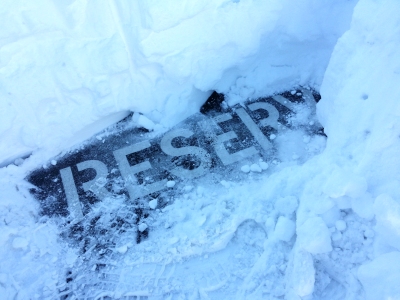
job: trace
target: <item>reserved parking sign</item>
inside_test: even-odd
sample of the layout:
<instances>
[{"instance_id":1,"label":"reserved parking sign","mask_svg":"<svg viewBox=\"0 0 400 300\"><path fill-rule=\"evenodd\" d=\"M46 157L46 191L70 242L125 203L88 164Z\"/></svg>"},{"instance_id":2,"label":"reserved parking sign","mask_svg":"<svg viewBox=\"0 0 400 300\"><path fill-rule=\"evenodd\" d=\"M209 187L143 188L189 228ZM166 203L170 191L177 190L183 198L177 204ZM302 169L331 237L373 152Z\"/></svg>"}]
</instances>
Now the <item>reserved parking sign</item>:
<instances>
[{"instance_id":1,"label":"reserved parking sign","mask_svg":"<svg viewBox=\"0 0 400 300\"><path fill-rule=\"evenodd\" d=\"M151 209L161 208L169 203L174 195L185 192L185 188L196 185L196 181L203 177L211 176L217 181L225 180L238 181L243 180L248 172L261 172L278 159L279 151L274 143L276 136L296 126L301 128L310 135L323 134L322 128L315 122L306 121L302 124L290 122L296 113L304 109L310 110L314 115L316 100L310 90L299 89L270 97L252 100L229 108L223 100L223 95L214 92L199 113L195 114L165 133L158 135L136 126L129 117L94 137L79 148L55 159L48 167L35 170L27 178L36 188L30 191L39 200L43 215L63 220L71 227L74 236L100 234L102 226L96 226L102 212L93 214L93 207L106 199L119 199L126 207L123 214L113 213L111 222L115 227L136 230L138 235L137 242L148 234L148 228L140 227L143 220ZM93 225L80 227L86 222Z\"/></svg>"}]
</instances>

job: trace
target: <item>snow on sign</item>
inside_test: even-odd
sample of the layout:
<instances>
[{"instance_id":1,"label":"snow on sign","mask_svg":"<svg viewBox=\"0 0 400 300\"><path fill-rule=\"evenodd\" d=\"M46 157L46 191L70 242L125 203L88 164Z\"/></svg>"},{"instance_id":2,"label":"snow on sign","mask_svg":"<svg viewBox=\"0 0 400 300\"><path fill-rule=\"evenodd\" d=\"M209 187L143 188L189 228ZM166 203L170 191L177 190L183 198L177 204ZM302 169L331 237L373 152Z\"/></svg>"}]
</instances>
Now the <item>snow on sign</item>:
<instances>
[{"instance_id":1,"label":"snow on sign","mask_svg":"<svg viewBox=\"0 0 400 300\"><path fill-rule=\"evenodd\" d=\"M150 224L146 220L154 209L161 209L177 196L189 191L200 182L214 184L226 181L236 181L245 180L249 173L254 174L273 171L287 156L298 161L304 161L309 155L304 149L311 136L323 135L323 130L315 120L315 105L318 95L304 88L266 98L260 98L231 108L226 104L222 95L214 92L202 108L201 112L193 115L167 132L158 136L138 126L129 117L94 137L79 148L54 159L45 167L35 170L28 176L28 180L36 187L30 191L40 202L43 216L54 218L67 229L64 233L66 237L82 242L83 252L92 247L89 237L96 237L96 249L106 249L115 244L113 232L122 232L131 231L135 234L137 243L147 236ZM290 144L291 153L287 154L286 144Z\"/></svg>"}]
</instances>

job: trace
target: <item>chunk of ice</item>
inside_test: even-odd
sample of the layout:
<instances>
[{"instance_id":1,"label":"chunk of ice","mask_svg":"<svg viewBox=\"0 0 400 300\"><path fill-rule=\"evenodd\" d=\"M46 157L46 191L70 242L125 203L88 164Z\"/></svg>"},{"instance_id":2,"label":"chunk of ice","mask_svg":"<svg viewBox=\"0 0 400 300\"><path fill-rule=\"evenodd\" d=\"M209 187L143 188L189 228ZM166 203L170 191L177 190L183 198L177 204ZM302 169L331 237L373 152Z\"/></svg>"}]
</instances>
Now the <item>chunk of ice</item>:
<instances>
[{"instance_id":1,"label":"chunk of ice","mask_svg":"<svg viewBox=\"0 0 400 300\"><path fill-rule=\"evenodd\" d=\"M156 208L158 204L158 200L156 199L154 199L149 202L149 206L151 209L155 209Z\"/></svg>"},{"instance_id":2,"label":"chunk of ice","mask_svg":"<svg viewBox=\"0 0 400 300\"><path fill-rule=\"evenodd\" d=\"M253 164L250 166L250 170L253 172L262 172L262 171L261 167L257 164Z\"/></svg>"},{"instance_id":3,"label":"chunk of ice","mask_svg":"<svg viewBox=\"0 0 400 300\"><path fill-rule=\"evenodd\" d=\"M138 227L138 230L141 232L145 231L148 227L149 226L145 223L141 223Z\"/></svg>"},{"instance_id":4,"label":"chunk of ice","mask_svg":"<svg viewBox=\"0 0 400 300\"><path fill-rule=\"evenodd\" d=\"M275 232L274 230L275 237L282 241L284 241L289 242L293 236L295 232L296 227L294 222L286 217L280 216L275 227Z\"/></svg>"},{"instance_id":5,"label":"chunk of ice","mask_svg":"<svg viewBox=\"0 0 400 300\"><path fill-rule=\"evenodd\" d=\"M263 170L267 170L269 166L268 163L261 161L259 164L260 168Z\"/></svg>"},{"instance_id":6,"label":"chunk of ice","mask_svg":"<svg viewBox=\"0 0 400 300\"><path fill-rule=\"evenodd\" d=\"M250 171L250 166L248 165L244 165L241 167L241 171L245 173L249 173Z\"/></svg>"},{"instance_id":7,"label":"chunk of ice","mask_svg":"<svg viewBox=\"0 0 400 300\"><path fill-rule=\"evenodd\" d=\"M166 184L166 186L170 188L174 187L176 183L174 182L176 181L168 181Z\"/></svg>"}]
</instances>

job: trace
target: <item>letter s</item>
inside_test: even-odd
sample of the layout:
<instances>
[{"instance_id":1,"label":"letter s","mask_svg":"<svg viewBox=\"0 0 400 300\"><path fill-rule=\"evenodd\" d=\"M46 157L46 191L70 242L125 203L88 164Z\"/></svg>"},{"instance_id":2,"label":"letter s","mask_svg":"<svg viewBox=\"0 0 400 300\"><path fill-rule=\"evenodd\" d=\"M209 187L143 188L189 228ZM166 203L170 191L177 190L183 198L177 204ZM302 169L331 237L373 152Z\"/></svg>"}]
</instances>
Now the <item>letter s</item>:
<instances>
[{"instance_id":1,"label":"letter s","mask_svg":"<svg viewBox=\"0 0 400 300\"><path fill-rule=\"evenodd\" d=\"M166 154L171 156L194 155L200 158L201 162L200 166L196 168L191 170L181 167L177 167L172 170L171 169L171 173L177 176L185 178L195 178L203 175L209 167L211 163L210 155L203 149L198 147L193 146L189 146L178 148L172 147L172 141L174 138L182 136L183 137L188 138L193 135L193 132L187 129L177 129L170 132L166 133L162 139L160 144L162 151Z\"/></svg>"}]
</instances>

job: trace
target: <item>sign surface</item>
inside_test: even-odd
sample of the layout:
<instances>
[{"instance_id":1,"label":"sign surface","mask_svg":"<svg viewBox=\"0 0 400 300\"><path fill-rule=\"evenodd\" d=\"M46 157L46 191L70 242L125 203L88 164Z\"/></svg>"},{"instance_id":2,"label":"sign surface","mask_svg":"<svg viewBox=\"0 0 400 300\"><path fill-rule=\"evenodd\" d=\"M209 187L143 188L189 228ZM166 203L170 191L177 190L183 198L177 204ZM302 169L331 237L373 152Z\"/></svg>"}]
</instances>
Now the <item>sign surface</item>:
<instances>
[{"instance_id":1,"label":"sign surface","mask_svg":"<svg viewBox=\"0 0 400 300\"><path fill-rule=\"evenodd\" d=\"M144 222L152 209L161 208L168 204L178 194L182 194L205 177L214 182L244 180L249 172L257 173L266 170L268 166L279 161L279 149L275 144L275 138L283 132L299 128L308 135L323 134L323 129L315 122L310 122L308 117L303 123L293 122L297 114L307 110L314 119L316 100L310 90L300 89L266 98L262 98L229 108L223 100L223 95L214 92L202 108L201 112L193 115L164 134L158 135L136 126L129 117L93 138L79 148L56 158L48 167L37 169L28 176L28 180L38 188L30 190L40 202L43 215L57 219L66 229L65 236L82 242L83 253L92 246L93 241L84 241L91 237L96 237L96 249L104 249L113 244L113 237L108 233L118 231L125 232L129 230L135 232L137 242L148 236L148 229Z\"/></svg>"}]
</instances>

